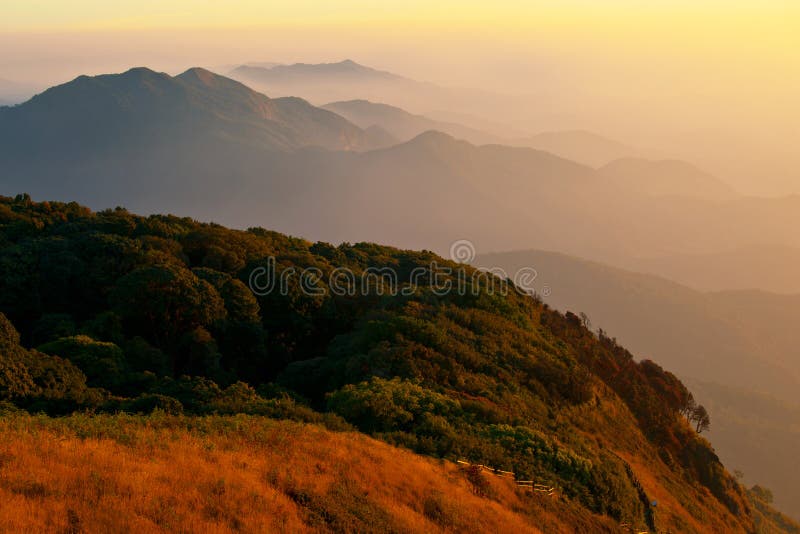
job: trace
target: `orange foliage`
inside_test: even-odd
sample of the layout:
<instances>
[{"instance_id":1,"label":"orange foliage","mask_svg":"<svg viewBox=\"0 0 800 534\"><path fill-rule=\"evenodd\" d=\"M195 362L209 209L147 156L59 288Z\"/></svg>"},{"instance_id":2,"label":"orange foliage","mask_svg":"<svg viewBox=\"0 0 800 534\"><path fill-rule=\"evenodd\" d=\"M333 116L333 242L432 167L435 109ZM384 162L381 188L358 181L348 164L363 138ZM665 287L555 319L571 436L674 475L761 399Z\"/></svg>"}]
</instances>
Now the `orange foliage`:
<instances>
[{"instance_id":1,"label":"orange foliage","mask_svg":"<svg viewBox=\"0 0 800 534\"><path fill-rule=\"evenodd\" d=\"M540 532L572 532L577 522L592 530L612 531L606 520L581 512L579 517L568 517L568 504L524 494L509 480L489 476L488 497L475 496L463 472L453 464L419 456L354 433L334 433L315 426L243 416L195 419L163 416L150 419L125 416L74 417L61 420L20 416L0 417L0 532L317 532L321 531L398 532Z\"/></svg>"}]
</instances>

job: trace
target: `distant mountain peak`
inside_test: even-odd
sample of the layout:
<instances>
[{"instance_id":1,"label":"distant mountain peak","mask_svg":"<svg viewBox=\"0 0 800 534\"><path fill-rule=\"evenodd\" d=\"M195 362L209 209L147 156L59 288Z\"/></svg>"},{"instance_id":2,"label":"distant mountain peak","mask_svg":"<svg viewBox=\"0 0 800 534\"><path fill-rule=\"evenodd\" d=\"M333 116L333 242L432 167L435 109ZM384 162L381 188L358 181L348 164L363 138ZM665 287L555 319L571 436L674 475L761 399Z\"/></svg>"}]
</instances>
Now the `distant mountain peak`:
<instances>
[{"instance_id":1,"label":"distant mountain peak","mask_svg":"<svg viewBox=\"0 0 800 534\"><path fill-rule=\"evenodd\" d=\"M96 76L82 76L78 78L97 79L110 79L111 77L115 77L126 80L169 80L171 77L167 74L163 72L159 72L146 67L133 67L122 73L117 75L111 74Z\"/></svg>"},{"instance_id":2,"label":"distant mountain peak","mask_svg":"<svg viewBox=\"0 0 800 534\"><path fill-rule=\"evenodd\" d=\"M193 77L204 80L208 80L220 77L220 76L204 68L200 67L193 67L188 69L176 77L181 79L185 79Z\"/></svg>"},{"instance_id":3,"label":"distant mountain peak","mask_svg":"<svg viewBox=\"0 0 800 534\"><path fill-rule=\"evenodd\" d=\"M378 73L387 75L391 75L391 73L370 67L356 62L350 59L345 59L345 60L332 64L344 69L347 69L358 72L371 73Z\"/></svg>"},{"instance_id":4,"label":"distant mountain peak","mask_svg":"<svg viewBox=\"0 0 800 534\"><path fill-rule=\"evenodd\" d=\"M439 145L460 142L450 135L437 130L429 130L420 134L408 142L412 144L431 145ZM461 142L465 143L467 142L463 141Z\"/></svg>"},{"instance_id":5,"label":"distant mountain peak","mask_svg":"<svg viewBox=\"0 0 800 534\"><path fill-rule=\"evenodd\" d=\"M160 73L154 70L143 66L138 67L133 67L125 71L121 74L122 76L143 75L165 75L164 73Z\"/></svg>"},{"instance_id":6,"label":"distant mountain peak","mask_svg":"<svg viewBox=\"0 0 800 534\"><path fill-rule=\"evenodd\" d=\"M281 64L268 67L255 66L251 64L240 65L232 71L231 75L240 75L263 81L279 81L288 77L307 76L329 76L334 75L350 77L359 77L367 79L393 79L400 80L402 77L392 73L365 66L350 59L346 59L338 62L322 63L297 63L285 65Z\"/></svg>"},{"instance_id":7,"label":"distant mountain peak","mask_svg":"<svg viewBox=\"0 0 800 534\"><path fill-rule=\"evenodd\" d=\"M192 67L174 78L195 87L202 87L217 90L232 91L244 94L253 95L258 94L245 85L239 82L200 67Z\"/></svg>"}]
</instances>

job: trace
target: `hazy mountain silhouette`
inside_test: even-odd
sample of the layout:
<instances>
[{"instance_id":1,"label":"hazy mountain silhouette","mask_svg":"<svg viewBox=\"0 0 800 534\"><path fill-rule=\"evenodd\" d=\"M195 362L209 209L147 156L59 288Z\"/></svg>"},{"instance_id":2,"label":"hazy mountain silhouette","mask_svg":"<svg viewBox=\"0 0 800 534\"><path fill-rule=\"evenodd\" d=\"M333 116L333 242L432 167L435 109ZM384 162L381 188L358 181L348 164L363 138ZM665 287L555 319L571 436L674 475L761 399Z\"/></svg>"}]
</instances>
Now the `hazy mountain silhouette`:
<instances>
[{"instance_id":1,"label":"hazy mountain silhouette","mask_svg":"<svg viewBox=\"0 0 800 534\"><path fill-rule=\"evenodd\" d=\"M279 62L263 61L255 61L253 62L249 62L243 65L246 66L251 67L270 68L281 65L283 64ZM235 68L240 65L236 65L231 68Z\"/></svg>"},{"instance_id":2,"label":"hazy mountain silhouette","mask_svg":"<svg viewBox=\"0 0 800 534\"><path fill-rule=\"evenodd\" d=\"M800 493L796 484L800 471L789 452L795 450L800 426L800 408L796 407L800 378L800 348L793 333L800 318L800 296L776 295L759 291L699 292L659 277L631 272L553 252L537 251L519 251L478 256L474 264L488 268L499 267L512 274L522 267L534 267L538 273L535 288L547 294L544 300L560 310L583 311L590 317L594 328L602 328L640 356L651 358L671 369L691 383L702 383L701 387L691 388L712 413L712 441L727 465L745 471L750 482L762 483L775 490L778 506L796 516L800 515ZM758 427L750 426L752 420L760 420Z\"/></svg>"},{"instance_id":3,"label":"hazy mountain silhouette","mask_svg":"<svg viewBox=\"0 0 800 534\"><path fill-rule=\"evenodd\" d=\"M279 65L270 67L260 67L252 65L242 65L230 71L229 76L268 94L278 96L299 96L308 100L316 105L358 99L374 102L381 102L400 107L413 113L423 113L429 110L440 109L453 111L476 110L476 105L482 104L486 110L493 110L486 113L486 119L498 110L503 110L503 116L517 116L512 111L525 103L526 99L519 95L499 94L494 92L468 88L446 87L416 80L393 73L362 65L351 60L332 63Z\"/></svg>"},{"instance_id":4,"label":"hazy mountain silhouette","mask_svg":"<svg viewBox=\"0 0 800 534\"><path fill-rule=\"evenodd\" d=\"M364 100L351 100L331 103L321 106L340 115L363 128L375 125L380 126L398 139L405 141L413 138L429 130L437 130L448 134L456 138L465 140L475 144L499 143L500 137L459 124L434 120L424 116L410 113L400 108L386 104L371 102Z\"/></svg>"},{"instance_id":5,"label":"hazy mountain silhouette","mask_svg":"<svg viewBox=\"0 0 800 534\"><path fill-rule=\"evenodd\" d=\"M279 83L306 81L310 78L318 78L327 79L331 77L340 78L351 78L355 80L369 81L376 80L404 80L411 81L400 76L361 65L348 59L334 63L311 64L299 63L288 65L268 65L250 64L239 66L231 72L232 75L246 77L261 83Z\"/></svg>"},{"instance_id":6,"label":"hazy mountain silhouette","mask_svg":"<svg viewBox=\"0 0 800 534\"><path fill-rule=\"evenodd\" d=\"M446 252L454 240L469 237L480 250L506 250L532 247L561 251L631 268L645 258L666 258L701 252L736 250L762 242L800 249L800 198L757 199L733 195L721 200L695 196L655 196L597 170L537 149L496 145L477 146L442 133L427 132L401 144L373 151L366 148L393 143L392 135L375 126L365 130L330 111L317 108L298 98L269 98L229 79L196 68L175 77L136 68L124 74L81 78L49 90L22 105L0 111L0 193L30 192L35 198L77 200L99 209L122 204L141 212L179 212L240 227L267 225L285 232L333 242L369 240ZM791 268L774 261L775 269Z\"/></svg>"},{"instance_id":7,"label":"hazy mountain silhouette","mask_svg":"<svg viewBox=\"0 0 800 534\"><path fill-rule=\"evenodd\" d=\"M565 130L544 132L518 140L517 143L554 153L562 157L576 161L595 167L601 166L618 159L641 155L641 150L625 144L585 130Z\"/></svg>"},{"instance_id":8,"label":"hazy mountain silhouette","mask_svg":"<svg viewBox=\"0 0 800 534\"><path fill-rule=\"evenodd\" d=\"M454 122L434 120L423 115L413 114L394 106L362 100L352 100L331 103L321 106L339 114L363 128L373 125L379 125L400 140L407 140L428 130L437 130L474 144L501 144L513 146L523 146L546 151L577 162L592 166L600 166L621 158L636 155L639 151L623 144L586 131L565 131L545 132L529 137L495 134Z\"/></svg>"},{"instance_id":9,"label":"hazy mountain silhouette","mask_svg":"<svg viewBox=\"0 0 800 534\"><path fill-rule=\"evenodd\" d=\"M300 99L285 98L271 99L237 82L198 68L191 69L176 77L142 68L135 68L121 74L90 77L82 76L70 82L50 89L13 109L4 110L2 117L4 140L24 147L41 142L67 143L67 149L87 141L111 147L117 146L120 141L150 140L155 137L163 140L205 137L251 144L263 148L283 150L307 146L318 146L331 149L354 149L371 147L365 132L337 115L315 107ZM64 152L56 147L47 147L57 152ZM46 125L46 134L38 129Z\"/></svg>"},{"instance_id":10,"label":"hazy mountain silhouette","mask_svg":"<svg viewBox=\"0 0 800 534\"><path fill-rule=\"evenodd\" d=\"M727 184L708 173L686 162L675 160L666 160L654 161L637 158L626 158L614 161L602 167L600 173L616 184L629 190L640 192L647 195L661 195L690 196L703 197L711 199L728 199L735 195L734 189Z\"/></svg>"},{"instance_id":11,"label":"hazy mountain silhouette","mask_svg":"<svg viewBox=\"0 0 800 534\"><path fill-rule=\"evenodd\" d=\"M353 98L367 98L371 100L390 101L404 105L412 101L421 103L433 98L440 98L446 91L432 84L423 83L388 72L361 65L351 60L346 60L334 63L277 65L270 67L263 67L252 65L241 65L230 71L228 75L266 93L284 96L293 95L300 96L318 105L337 100L349 100Z\"/></svg>"},{"instance_id":12,"label":"hazy mountain silhouette","mask_svg":"<svg viewBox=\"0 0 800 534\"><path fill-rule=\"evenodd\" d=\"M797 268L800 263L800 248L766 244L746 246L739 248L715 252L680 254L634 259L628 265L638 271L655 273L699 289L720 291L728 289L741 290L757 288L779 293L800 293L800 279L797 275Z\"/></svg>"}]
</instances>

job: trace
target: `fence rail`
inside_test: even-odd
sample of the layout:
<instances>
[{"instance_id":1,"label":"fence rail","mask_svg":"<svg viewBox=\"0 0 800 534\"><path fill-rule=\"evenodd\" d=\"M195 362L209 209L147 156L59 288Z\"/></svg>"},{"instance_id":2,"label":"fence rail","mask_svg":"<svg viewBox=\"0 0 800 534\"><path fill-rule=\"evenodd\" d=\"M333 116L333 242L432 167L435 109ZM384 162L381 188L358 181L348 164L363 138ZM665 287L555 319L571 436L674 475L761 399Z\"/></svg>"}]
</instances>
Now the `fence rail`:
<instances>
[{"instance_id":1,"label":"fence rail","mask_svg":"<svg viewBox=\"0 0 800 534\"><path fill-rule=\"evenodd\" d=\"M536 483L532 480L515 480L515 484L520 487L525 489L529 489L533 492L545 493L549 496L553 496L555 494L556 488L552 486ZM481 464L473 464L465 460L458 459L456 463L468 467L474 467L499 477L510 478L515 478L515 473L510 471L506 471Z\"/></svg>"}]
</instances>

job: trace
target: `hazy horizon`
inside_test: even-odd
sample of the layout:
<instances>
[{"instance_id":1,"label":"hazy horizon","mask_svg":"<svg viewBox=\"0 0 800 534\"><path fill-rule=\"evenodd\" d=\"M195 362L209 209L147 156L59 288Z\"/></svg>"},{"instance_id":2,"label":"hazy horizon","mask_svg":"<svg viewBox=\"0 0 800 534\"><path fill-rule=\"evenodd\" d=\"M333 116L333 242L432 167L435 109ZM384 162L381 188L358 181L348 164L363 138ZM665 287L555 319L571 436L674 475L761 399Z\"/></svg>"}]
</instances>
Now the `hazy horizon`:
<instances>
[{"instance_id":1,"label":"hazy horizon","mask_svg":"<svg viewBox=\"0 0 800 534\"><path fill-rule=\"evenodd\" d=\"M530 133L553 130L584 129L669 157L686 159L704 167L745 194L770 195L800 193L800 158L794 146L799 135L800 107L795 96L800 88L800 41L795 30L800 19L800 7L790 2L706 2L699 6L686 2L639 2L620 0L599 6L591 2L499 2L488 8L477 2L438 4L435 8L419 2L374 5L356 0L329 6L322 2L305 1L286 6L262 6L257 2L237 1L223 7L208 3L172 2L167 10L152 2L121 2L110 5L85 0L45 10L26 2L11 1L0 24L0 78L39 90L84 74L119 72L134 66L146 66L174 74L194 65L222 71L229 66L258 61L321 63L347 59L414 79L449 87L469 87L519 97L513 113L476 100L470 107L473 114ZM462 112L466 109L416 109L420 112Z\"/></svg>"}]
</instances>

